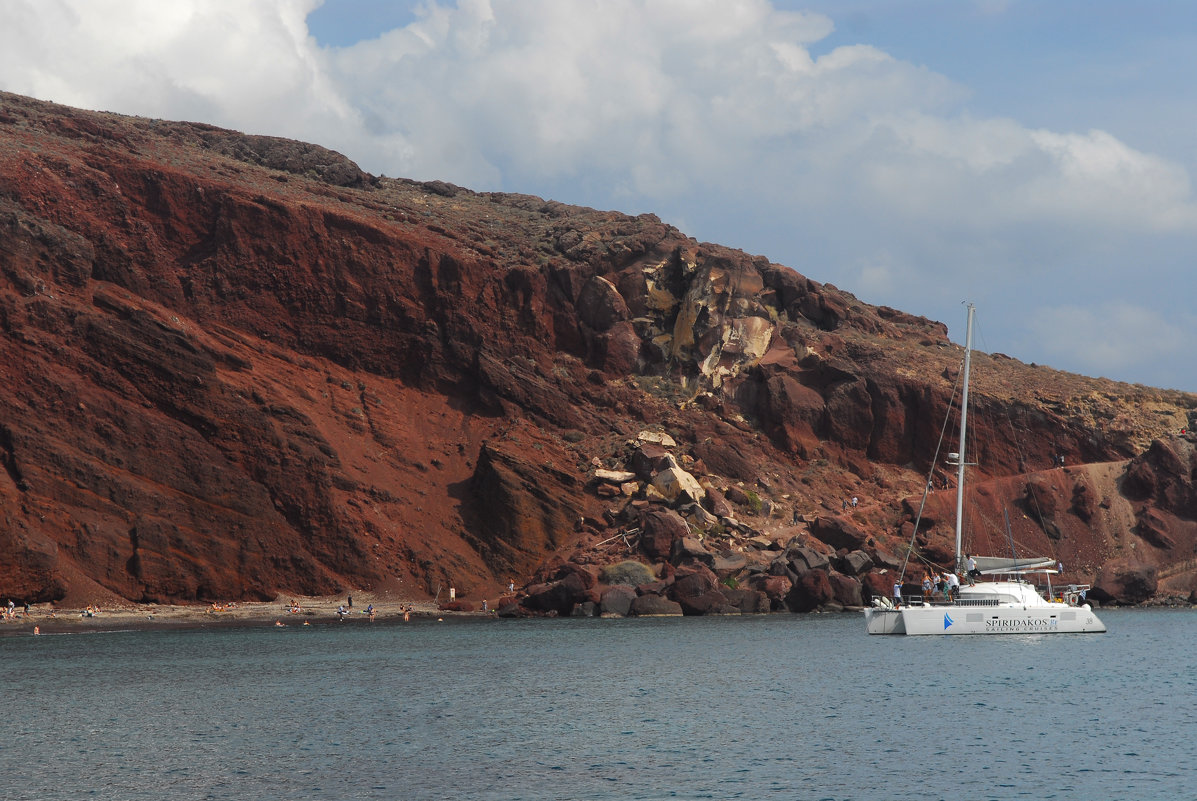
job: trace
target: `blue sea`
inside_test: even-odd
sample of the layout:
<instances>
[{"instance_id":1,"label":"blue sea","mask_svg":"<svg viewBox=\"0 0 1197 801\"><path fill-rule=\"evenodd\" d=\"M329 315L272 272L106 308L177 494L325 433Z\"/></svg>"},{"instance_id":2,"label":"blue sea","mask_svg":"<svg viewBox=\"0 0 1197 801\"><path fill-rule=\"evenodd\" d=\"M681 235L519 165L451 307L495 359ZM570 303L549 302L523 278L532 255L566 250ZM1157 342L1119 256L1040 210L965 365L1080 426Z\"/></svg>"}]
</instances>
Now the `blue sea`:
<instances>
[{"instance_id":1,"label":"blue sea","mask_svg":"<svg viewBox=\"0 0 1197 801\"><path fill-rule=\"evenodd\" d=\"M1185 798L1197 795L1194 742L1197 737L1197 614L1187 611L1105 610L1105 635L1031 635L1000 637L869 637L859 614L605 620L485 620L100 633L0 638L0 797L7 800L100 799L496 799L993 799Z\"/></svg>"}]
</instances>

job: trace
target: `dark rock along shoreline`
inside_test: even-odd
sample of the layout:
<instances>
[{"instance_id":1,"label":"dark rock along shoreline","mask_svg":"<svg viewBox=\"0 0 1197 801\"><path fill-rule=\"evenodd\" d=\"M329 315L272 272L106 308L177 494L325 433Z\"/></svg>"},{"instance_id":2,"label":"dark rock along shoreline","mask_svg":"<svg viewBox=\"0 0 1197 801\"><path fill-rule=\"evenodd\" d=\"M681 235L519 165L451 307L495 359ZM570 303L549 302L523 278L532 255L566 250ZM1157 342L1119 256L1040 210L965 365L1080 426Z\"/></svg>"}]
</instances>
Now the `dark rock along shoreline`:
<instances>
[{"instance_id":1,"label":"dark rock along shoreline","mask_svg":"<svg viewBox=\"0 0 1197 801\"><path fill-rule=\"evenodd\" d=\"M443 601L453 586L461 609L488 604L506 614L717 614L850 608L887 589L912 536L922 557L943 566L950 560L952 492L932 493L917 534L913 523L961 358L942 324L867 303L760 257L691 239L651 215L632 217L533 198L366 175L344 157L318 146L182 123L81 111L0 92L0 318L2 349L0 592L32 602L268 600L289 592L325 596L351 587ZM999 355L974 354L974 417L979 446L972 509L981 530L996 532L1007 509L1019 547L1061 559L1067 580L1095 584L1091 597L1103 603L1190 602L1197 585L1195 396L1054 371ZM981 535L974 550L1002 549L1004 542Z\"/></svg>"}]
</instances>

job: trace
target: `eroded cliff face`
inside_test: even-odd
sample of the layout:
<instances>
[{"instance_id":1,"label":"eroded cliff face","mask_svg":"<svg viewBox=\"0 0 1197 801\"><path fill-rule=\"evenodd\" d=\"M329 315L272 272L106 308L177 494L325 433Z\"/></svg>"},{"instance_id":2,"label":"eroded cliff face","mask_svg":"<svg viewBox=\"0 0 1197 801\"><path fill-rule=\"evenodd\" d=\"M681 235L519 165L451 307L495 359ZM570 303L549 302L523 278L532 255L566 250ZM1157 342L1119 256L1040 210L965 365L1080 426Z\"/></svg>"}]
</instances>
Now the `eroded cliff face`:
<instances>
[{"instance_id":1,"label":"eroded cliff face","mask_svg":"<svg viewBox=\"0 0 1197 801\"><path fill-rule=\"evenodd\" d=\"M912 536L926 557L945 559L951 511L947 491L934 492L916 535L913 523L961 362L943 324L873 306L765 259L693 240L649 215L631 217L517 195L479 194L449 185L374 178L322 147L186 124L89 113L0 93L0 461L0 591L28 600L203 600L327 593L354 586L427 597L452 584L465 599L493 598L511 581L527 587L525 609L563 613L602 602L608 565L631 560L652 573L638 594L691 612L849 606L883 584ZM1097 582L1102 600L1136 600L1197 590L1197 493L1194 489L1193 396L1069 375L995 355L974 354L975 505L983 529L1009 512L1019 547L1059 556L1074 579Z\"/></svg>"}]
</instances>

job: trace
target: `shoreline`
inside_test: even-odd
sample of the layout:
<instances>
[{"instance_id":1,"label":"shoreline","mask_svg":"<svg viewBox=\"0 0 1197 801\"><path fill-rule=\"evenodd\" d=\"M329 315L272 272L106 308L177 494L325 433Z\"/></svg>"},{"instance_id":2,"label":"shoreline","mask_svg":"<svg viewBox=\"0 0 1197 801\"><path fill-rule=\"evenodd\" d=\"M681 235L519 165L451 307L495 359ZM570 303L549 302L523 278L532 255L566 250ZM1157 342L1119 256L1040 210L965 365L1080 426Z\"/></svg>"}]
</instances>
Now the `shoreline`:
<instances>
[{"instance_id":1,"label":"shoreline","mask_svg":"<svg viewBox=\"0 0 1197 801\"><path fill-rule=\"evenodd\" d=\"M288 602L238 602L221 605L209 604L123 604L100 608L88 617L86 609L56 607L52 604L33 605L27 614L22 607L16 607L13 618L0 619L0 637L53 634L266 626L276 627L311 626L334 624L404 623L405 610L410 607L409 620L414 623L449 618L492 618L494 613L446 611L429 600L396 600L355 593L355 606L340 620L336 609L346 602L344 596L324 598L296 598L300 611L292 612ZM372 621L366 610L372 603L375 613Z\"/></svg>"}]
</instances>

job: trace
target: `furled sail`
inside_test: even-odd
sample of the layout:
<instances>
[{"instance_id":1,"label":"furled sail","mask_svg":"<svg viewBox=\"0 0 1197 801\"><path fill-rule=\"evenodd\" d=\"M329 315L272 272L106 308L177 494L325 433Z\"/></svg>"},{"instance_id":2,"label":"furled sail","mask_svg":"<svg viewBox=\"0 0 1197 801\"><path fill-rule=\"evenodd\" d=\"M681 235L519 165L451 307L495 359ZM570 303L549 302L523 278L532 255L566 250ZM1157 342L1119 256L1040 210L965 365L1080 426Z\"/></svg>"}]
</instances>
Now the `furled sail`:
<instances>
[{"instance_id":1,"label":"furled sail","mask_svg":"<svg viewBox=\"0 0 1197 801\"><path fill-rule=\"evenodd\" d=\"M1041 571L1047 569L1054 569L1057 564L1056 559L1039 557L1018 559L1003 557L992 557L974 556L978 571L985 575L1000 574L1009 574L1032 571Z\"/></svg>"}]
</instances>

